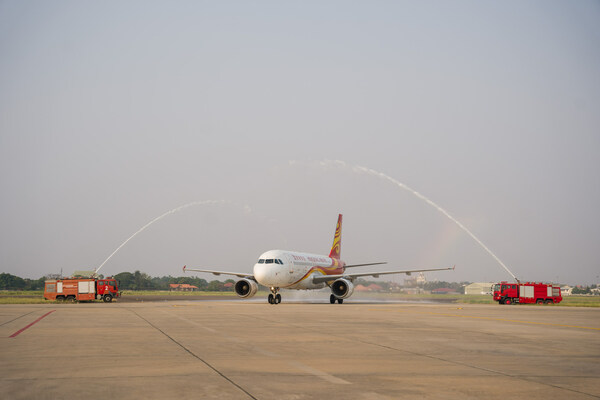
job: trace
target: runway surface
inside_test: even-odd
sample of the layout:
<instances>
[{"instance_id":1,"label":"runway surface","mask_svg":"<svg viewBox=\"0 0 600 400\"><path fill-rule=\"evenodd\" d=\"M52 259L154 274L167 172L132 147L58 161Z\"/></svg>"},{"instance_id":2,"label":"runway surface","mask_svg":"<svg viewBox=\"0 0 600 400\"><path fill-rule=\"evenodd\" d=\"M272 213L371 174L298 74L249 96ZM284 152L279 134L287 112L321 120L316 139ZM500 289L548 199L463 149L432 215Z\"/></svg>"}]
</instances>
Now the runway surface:
<instances>
[{"instance_id":1,"label":"runway surface","mask_svg":"<svg viewBox=\"0 0 600 400\"><path fill-rule=\"evenodd\" d=\"M578 399L600 398L600 309L513 305L389 304L365 301L342 304L287 303L274 306L263 302L223 301L182 301L170 302L16 305L0 305L0 387L3 399L109 398L130 399L346 399L503 399L516 398L539 399L559 398Z\"/></svg>"}]
</instances>

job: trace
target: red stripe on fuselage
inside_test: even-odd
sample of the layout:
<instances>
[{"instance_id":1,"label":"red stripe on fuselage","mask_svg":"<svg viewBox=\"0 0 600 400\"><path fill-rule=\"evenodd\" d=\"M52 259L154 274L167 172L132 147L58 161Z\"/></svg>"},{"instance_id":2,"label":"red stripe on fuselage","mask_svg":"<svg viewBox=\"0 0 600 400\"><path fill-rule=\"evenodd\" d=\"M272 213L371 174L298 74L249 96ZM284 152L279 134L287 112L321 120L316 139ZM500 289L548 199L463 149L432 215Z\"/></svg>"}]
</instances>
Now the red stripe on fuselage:
<instances>
[{"instance_id":1,"label":"red stripe on fuselage","mask_svg":"<svg viewBox=\"0 0 600 400\"><path fill-rule=\"evenodd\" d=\"M301 282L309 277L313 272L317 271L321 272L324 276L331 275L339 275L343 274L345 270L344 268L345 264L342 260L331 258L332 262L331 266L327 267L315 266L311 267L309 271L299 280L287 286L293 286Z\"/></svg>"}]
</instances>

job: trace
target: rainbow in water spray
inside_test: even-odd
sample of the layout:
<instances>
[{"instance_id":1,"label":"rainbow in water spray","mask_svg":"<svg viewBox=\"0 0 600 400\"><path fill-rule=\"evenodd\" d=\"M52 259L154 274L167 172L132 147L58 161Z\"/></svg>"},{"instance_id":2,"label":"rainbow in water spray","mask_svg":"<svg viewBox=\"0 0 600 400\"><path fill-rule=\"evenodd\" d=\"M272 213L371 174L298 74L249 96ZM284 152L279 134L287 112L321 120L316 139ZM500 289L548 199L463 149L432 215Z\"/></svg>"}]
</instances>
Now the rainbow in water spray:
<instances>
[{"instance_id":1,"label":"rainbow in water spray","mask_svg":"<svg viewBox=\"0 0 600 400\"><path fill-rule=\"evenodd\" d=\"M388 181L409 192L433 207L448 218L466 233L499 263L515 280L520 281L516 277L500 259L478 238L466 227L444 209L428 198L415 190L393 178L381 172L365 167L356 165L354 166L349 166L346 162L339 160L325 160L318 163L324 167L335 165L344 168L351 168L353 171L365 173Z\"/></svg>"}]
</instances>

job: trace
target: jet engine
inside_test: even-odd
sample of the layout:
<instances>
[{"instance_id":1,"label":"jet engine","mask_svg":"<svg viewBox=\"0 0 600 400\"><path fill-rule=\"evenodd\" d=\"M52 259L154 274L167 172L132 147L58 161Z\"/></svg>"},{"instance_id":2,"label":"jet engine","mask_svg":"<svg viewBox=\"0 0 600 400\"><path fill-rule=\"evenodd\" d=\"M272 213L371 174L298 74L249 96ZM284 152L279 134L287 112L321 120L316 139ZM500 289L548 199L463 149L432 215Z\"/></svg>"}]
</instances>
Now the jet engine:
<instances>
[{"instance_id":1,"label":"jet engine","mask_svg":"<svg viewBox=\"0 0 600 400\"><path fill-rule=\"evenodd\" d=\"M244 278L235 283L234 289L237 295L243 298L249 298L255 295L258 289L258 284L253 280Z\"/></svg>"},{"instance_id":2,"label":"jet engine","mask_svg":"<svg viewBox=\"0 0 600 400\"><path fill-rule=\"evenodd\" d=\"M343 299L348 297L352 295L354 289L354 285L350 280L342 278L338 278L340 279L335 280L331 286L331 290L334 296L339 299Z\"/></svg>"}]
</instances>

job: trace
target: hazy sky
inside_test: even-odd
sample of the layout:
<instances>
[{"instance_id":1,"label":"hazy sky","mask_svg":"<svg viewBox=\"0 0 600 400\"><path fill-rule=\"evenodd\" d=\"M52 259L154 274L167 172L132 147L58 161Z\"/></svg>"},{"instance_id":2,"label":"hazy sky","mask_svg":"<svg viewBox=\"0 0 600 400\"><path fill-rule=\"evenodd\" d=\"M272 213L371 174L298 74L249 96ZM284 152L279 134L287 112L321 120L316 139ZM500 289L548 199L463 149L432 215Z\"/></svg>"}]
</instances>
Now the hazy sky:
<instances>
[{"instance_id":1,"label":"hazy sky","mask_svg":"<svg viewBox=\"0 0 600 400\"><path fill-rule=\"evenodd\" d=\"M387 261L392 268L457 266L456 271L427 274L428 279L490 281L512 278L475 241L437 210L389 181L352 168L359 165L382 172L433 200L466 226L521 279L590 284L599 282L600 210L600 3L596 1L317 1L311 2L249 1L0 1L0 271L30 278L97 267L129 236L162 213L194 201L220 200L224 202L189 207L156 222L116 253L100 271L105 274L139 270L154 276L180 275L183 264L249 272L262 251L278 248L328 254L338 213L345 214L341 256L348 263ZM345 165L324 160L343 160Z\"/></svg>"}]
</instances>

